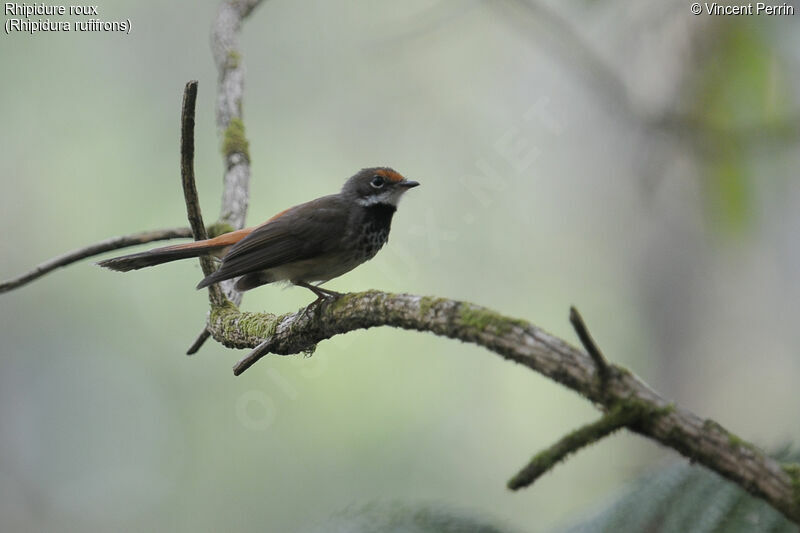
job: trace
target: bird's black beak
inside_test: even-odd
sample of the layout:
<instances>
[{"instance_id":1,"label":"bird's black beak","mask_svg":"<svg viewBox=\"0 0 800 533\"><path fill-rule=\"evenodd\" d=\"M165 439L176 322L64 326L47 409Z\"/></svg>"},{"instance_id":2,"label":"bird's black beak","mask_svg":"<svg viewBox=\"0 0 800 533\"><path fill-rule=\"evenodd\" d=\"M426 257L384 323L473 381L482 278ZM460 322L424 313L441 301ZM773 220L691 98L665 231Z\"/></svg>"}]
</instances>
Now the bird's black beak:
<instances>
[{"instance_id":1,"label":"bird's black beak","mask_svg":"<svg viewBox=\"0 0 800 533\"><path fill-rule=\"evenodd\" d=\"M398 183L398 186L404 187L404 188L408 189L419 186L420 182L403 179L402 181Z\"/></svg>"}]
</instances>

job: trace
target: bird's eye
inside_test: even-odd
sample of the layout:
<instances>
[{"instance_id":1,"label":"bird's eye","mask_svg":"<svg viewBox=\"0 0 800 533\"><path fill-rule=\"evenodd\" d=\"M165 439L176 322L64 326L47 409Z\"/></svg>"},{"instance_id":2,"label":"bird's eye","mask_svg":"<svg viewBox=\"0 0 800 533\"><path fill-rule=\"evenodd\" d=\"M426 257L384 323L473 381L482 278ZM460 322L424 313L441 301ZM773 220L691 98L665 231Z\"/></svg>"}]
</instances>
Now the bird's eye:
<instances>
[{"instance_id":1,"label":"bird's eye","mask_svg":"<svg viewBox=\"0 0 800 533\"><path fill-rule=\"evenodd\" d=\"M383 177L377 175L372 178L372 179L370 183L372 187L377 188L375 189L380 188L384 186L385 181Z\"/></svg>"}]
</instances>

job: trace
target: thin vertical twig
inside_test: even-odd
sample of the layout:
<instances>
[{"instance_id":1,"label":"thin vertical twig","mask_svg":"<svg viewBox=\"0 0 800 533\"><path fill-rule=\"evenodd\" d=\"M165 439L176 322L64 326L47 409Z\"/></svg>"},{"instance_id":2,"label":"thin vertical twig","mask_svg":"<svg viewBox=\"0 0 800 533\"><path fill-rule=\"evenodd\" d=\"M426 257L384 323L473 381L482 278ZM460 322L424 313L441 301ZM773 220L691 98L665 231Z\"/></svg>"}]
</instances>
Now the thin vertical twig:
<instances>
[{"instance_id":1,"label":"thin vertical twig","mask_svg":"<svg viewBox=\"0 0 800 533\"><path fill-rule=\"evenodd\" d=\"M188 81L184 90L181 118L181 177L188 219L192 229L195 240L205 240L207 237L200 206L195 182L194 167L194 138L195 112L198 84L197 80ZM209 289L209 299L213 305L222 305L226 299L218 285L211 285ZM200 256L199 260L204 274L208 275L214 272L215 267L211 258L207 256Z\"/></svg>"}]
</instances>

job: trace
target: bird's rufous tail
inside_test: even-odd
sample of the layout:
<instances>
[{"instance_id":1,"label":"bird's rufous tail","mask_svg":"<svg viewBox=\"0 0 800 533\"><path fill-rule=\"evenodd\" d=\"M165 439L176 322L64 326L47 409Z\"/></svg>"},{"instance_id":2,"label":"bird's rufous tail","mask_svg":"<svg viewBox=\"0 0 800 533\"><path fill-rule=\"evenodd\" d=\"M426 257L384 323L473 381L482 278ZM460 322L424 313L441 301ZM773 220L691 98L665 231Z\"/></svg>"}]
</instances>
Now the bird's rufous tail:
<instances>
[{"instance_id":1,"label":"bird's rufous tail","mask_svg":"<svg viewBox=\"0 0 800 533\"><path fill-rule=\"evenodd\" d=\"M113 258L97 262L99 266L117 271L125 272L153 266L177 260L196 257L203 255L222 255L227 249L250 233L251 228L246 228L221 235L212 239L162 247L146 251Z\"/></svg>"}]
</instances>

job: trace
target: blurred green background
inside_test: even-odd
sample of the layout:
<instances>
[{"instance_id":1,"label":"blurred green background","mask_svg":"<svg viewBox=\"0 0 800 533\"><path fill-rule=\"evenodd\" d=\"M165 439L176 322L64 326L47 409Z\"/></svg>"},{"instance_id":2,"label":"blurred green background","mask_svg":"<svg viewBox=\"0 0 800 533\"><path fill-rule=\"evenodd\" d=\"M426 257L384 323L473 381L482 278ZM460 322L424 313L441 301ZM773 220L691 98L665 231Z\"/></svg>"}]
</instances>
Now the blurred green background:
<instances>
[{"instance_id":1,"label":"blurred green background","mask_svg":"<svg viewBox=\"0 0 800 533\"><path fill-rule=\"evenodd\" d=\"M532 2L523 0L370 2L267 0L243 27L242 50L247 69L244 117L252 155L251 224L289 206L335 191L358 168L387 164L423 184L407 196L395 218L391 242L374 260L327 286L343 292L373 288L466 299L533 322L569 340L568 307L577 304L606 355L633 370L667 397L767 448L800 440L798 374L800 367L800 199L797 98L800 76L800 38L795 17L695 17L683 1ZM182 355L200 330L207 310L206 294L193 289L202 274L195 260L122 275L82 262L0 297L0 528L4 531L307 531L346 509L380 500L461 509L513 531L545 531L585 515L643 471L679 458L673 452L622 433L578 455L522 493L508 493L504 483L537 451L598 413L577 395L481 349L425 334L388 329L355 332L321 343L313 357L268 357L237 379L230 368L243 355L210 342L192 359ZM0 278L13 277L51 256L110 237L142 230L186 225L178 167L179 107L185 81L199 79L196 173L206 221L218 216L222 169L214 117L216 74L207 42L217 2L101 1L101 20L132 20L133 33L0 35L0 111L4 141L0 145ZM309 291L268 287L246 294L244 309L287 312L310 302Z\"/></svg>"}]
</instances>

